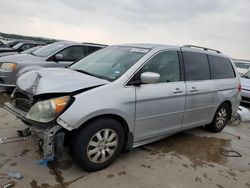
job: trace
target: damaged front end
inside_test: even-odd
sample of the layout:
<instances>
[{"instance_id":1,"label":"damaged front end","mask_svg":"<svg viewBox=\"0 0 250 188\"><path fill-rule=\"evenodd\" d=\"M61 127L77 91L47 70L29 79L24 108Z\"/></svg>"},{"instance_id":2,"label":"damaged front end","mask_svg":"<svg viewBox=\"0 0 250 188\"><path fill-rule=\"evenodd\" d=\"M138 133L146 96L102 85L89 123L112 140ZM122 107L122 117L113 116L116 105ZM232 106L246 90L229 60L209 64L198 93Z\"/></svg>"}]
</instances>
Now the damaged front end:
<instances>
[{"instance_id":1,"label":"damaged front end","mask_svg":"<svg viewBox=\"0 0 250 188\"><path fill-rule=\"evenodd\" d=\"M6 103L5 104L4 108L8 111L16 116L24 122L30 129L32 136L39 139L39 143L43 150L43 155L44 159L55 158L53 157L60 158L62 155L64 146L65 132L68 131L56 122L55 116L52 121L46 122L40 122L44 120L35 121L35 118L32 119L31 114L32 110L34 110L39 103L39 99L34 98L28 95L24 92L19 89L15 89L11 97L11 101ZM64 109L59 105L60 111L61 109L60 113L53 115L57 116L62 113ZM33 112L39 115L42 115L37 112ZM47 117L48 121L52 117ZM47 101L46 99L42 101ZM61 102L63 101L58 101Z\"/></svg>"},{"instance_id":2,"label":"damaged front end","mask_svg":"<svg viewBox=\"0 0 250 188\"><path fill-rule=\"evenodd\" d=\"M58 68L47 68L28 72L21 75L17 80L16 87L11 96L11 101L5 104L4 108L16 116L29 126L33 134L37 135L42 144L44 152L44 158L47 159L53 157L60 157L62 154L64 142L64 138L71 134L75 128L69 123L60 118L60 115L64 113L71 105L75 100L74 96L78 94L101 86L110 83L109 81L94 77L89 75L83 74L73 70Z\"/></svg>"}]
</instances>

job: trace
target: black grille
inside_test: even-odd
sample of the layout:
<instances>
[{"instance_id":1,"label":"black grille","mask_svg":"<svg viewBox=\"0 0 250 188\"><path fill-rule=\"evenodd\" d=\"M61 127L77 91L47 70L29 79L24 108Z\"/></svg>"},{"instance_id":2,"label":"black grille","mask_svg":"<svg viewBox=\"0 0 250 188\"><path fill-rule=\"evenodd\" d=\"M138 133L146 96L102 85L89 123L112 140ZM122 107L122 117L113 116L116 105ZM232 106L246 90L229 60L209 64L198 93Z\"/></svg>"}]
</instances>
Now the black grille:
<instances>
[{"instance_id":1,"label":"black grille","mask_svg":"<svg viewBox=\"0 0 250 188\"><path fill-rule=\"evenodd\" d=\"M16 90L14 94L14 103L16 107L26 112L28 112L34 104L33 100L29 98L26 94L18 90Z\"/></svg>"},{"instance_id":2,"label":"black grille","mask_svg":"<svg viewBox=\"0 0 250 188\"><path fill-rule=\"evenodd\" d=\"M242 97L242 100L248 102L250 102L250 98L244 97Z\"/></svg>"}]
</instances>

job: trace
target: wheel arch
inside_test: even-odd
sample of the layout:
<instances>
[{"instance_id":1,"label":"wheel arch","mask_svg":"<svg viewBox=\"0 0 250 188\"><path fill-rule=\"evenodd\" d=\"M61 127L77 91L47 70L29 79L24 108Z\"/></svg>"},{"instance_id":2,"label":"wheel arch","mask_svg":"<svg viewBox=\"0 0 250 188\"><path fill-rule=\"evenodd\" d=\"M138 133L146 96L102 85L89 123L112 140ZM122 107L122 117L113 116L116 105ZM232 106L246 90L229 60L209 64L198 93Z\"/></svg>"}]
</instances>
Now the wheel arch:
<instances>
[{"instance_id":1,"label":"wheel arch","mask_svg":"<svg viewBox=\"0 0 250 188\"><path fill-rule=\"evenodd\" d=\"M114 119L121 123L122 126L124 130L125 136L125 142L124 146L123 151L130 151L132 149L133 141L133 134L130 130L127 122L124 118L116 114L112 114L111 113L107 114L104 114L98 115L87 120L79 127L77 129L83 128L89 124L91 122L101 118L109 118Z\"/></svg>"},{"instance_id":2,"label":"wheel arch","mask_svg":"<svg viewBox=\"0 0 250 188\"><path fill-rule=\"evenodd\" d=\"M229 121L231 119L232 115L232 104L230 100L226 100L219 105L220 106L223 104L227 104L229 107L230 112L229 115ZM218 106L218 108L219 108L219 107Z\"/></svg>"}]
</instances>

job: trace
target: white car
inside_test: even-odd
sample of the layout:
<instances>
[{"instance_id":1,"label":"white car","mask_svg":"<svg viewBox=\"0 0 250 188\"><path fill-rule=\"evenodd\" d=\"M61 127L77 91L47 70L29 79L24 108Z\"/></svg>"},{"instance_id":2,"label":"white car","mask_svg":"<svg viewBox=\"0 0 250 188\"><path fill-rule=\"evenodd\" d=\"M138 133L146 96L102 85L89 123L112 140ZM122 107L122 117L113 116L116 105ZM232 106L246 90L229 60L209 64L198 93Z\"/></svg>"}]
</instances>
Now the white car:
<instances>
[{"instance_id":1,"label":"white car","mask_svg":"<svg viewBox=\"0 0 250 188\"><path fill-rule=\"evenodd\" d=\"M240 60L242 61L234 61L234 63L236 67L239 74L239 75L243 75L249 71L250 69L250 61L247 61L243 60L245 61Z\"/></svg>"},{"instance_id":2,"label":"white car","mask_svg":"<svg viewBox=\"0 0 250 188\"><path fill-rule=\"evenodd\" d=\"M241 92L242 100L240 100L244 103L246 103L250 104L250 71L249 71L241 77L242 90Z\"/></svg>"}]
</instances>

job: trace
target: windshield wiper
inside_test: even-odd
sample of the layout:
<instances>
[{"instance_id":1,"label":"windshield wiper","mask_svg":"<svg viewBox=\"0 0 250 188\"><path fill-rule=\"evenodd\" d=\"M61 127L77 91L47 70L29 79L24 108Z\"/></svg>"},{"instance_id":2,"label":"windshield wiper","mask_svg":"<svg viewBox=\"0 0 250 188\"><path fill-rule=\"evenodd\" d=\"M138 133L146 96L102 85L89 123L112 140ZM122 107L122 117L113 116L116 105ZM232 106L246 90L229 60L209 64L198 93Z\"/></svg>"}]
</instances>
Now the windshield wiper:
<instances>
[{"instance_id":1,"label":"windshield wiper","mask_svg":"<svg viewBox=\"0 0 250 188\"><path fill-rule=\"evenodd\" d=\"M249 77L246 75L241 76L244 78L250 79L250 77Z\"/></svg>"},{"instance_id":2,"label":"windshield wiper","mask_svg":"<svg viewBox=\"0 0 250 188\"><path fill-rule=\"evenodd\" d=\"M75 69L71 69L81 73L95 77L103 79L110 81L114 81L114 79L112 79L112 78L100 75L93 74L83 70Z\"/></svg>"}]
</instances>

